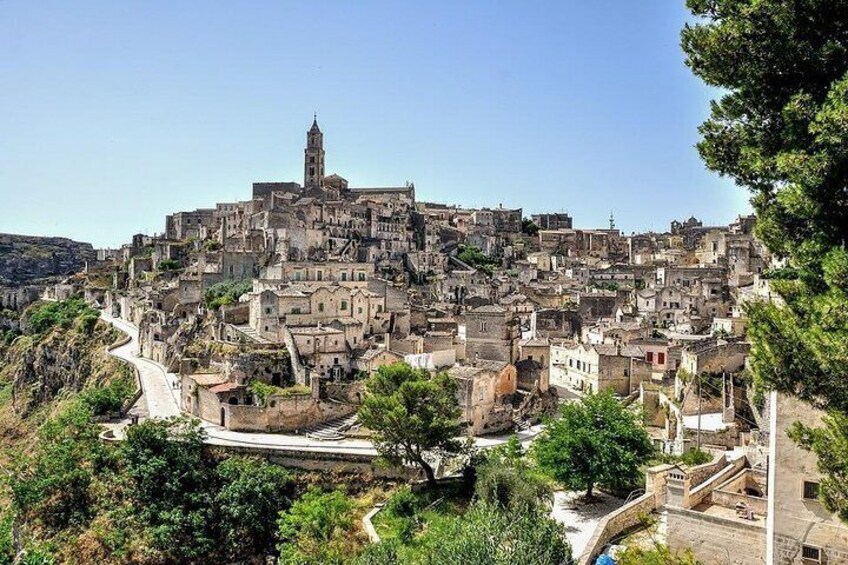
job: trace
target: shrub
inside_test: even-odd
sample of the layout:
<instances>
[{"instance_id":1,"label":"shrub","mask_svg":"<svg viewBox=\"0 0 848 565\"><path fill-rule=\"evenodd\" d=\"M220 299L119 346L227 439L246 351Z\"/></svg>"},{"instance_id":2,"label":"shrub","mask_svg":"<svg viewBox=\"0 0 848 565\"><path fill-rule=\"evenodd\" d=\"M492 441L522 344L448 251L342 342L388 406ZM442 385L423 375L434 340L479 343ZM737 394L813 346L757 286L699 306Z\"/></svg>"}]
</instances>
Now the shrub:
<instances>
[{"instance_id":1,"label":"shrub","mask_svg":"<svg viewBox=\"0 0 848 565\"><path fill-rule=\"evenodd\" d=\"M174 270L179 269L181 265L177 260L171 259L164 259L160 261L157 267L159 271L170 271Z\"/></svg>"},{"instance_id":2,"label":"shrub","mask_svg":"<svg viewBox=\"0 0 848 565\"><path fill-rule=\"evenodd\" d=\"M80 394L79 400L88 405L95 416L101 416L118 412L122 409L124 404L132 395L135 389L135 384L133 380L129 375L123 374L106 385L83 390Z\"/></svg>"},{"instance_id":3,"label":"shrub","mask_svg":"<svg viewBox=\"0 0 848 565\"><path fill-rule=\"evenodd\" d=\"M353 501L339 489L328 494L312 488L293 504L289 511L281 514L278 523L278 534L281 541L278 546L281 562L286 563L311 564L333 564L345 562L351 551L349 533L353 525Z\"/></svg>"},{"instance_id":4,"label":"shrub","mask_svg":"<svg viewBox=\"0 0 848 565\"><path fill-rule=\"evenodd\" d=\"M252 280L238 281L229 280L214 284L205 293L204 300L208 308L216 310L222 306L235 303L244 294L252 290Z\"/></svg>"},{"instance_id":5,"label":"shrub","mask_svg":"<svg viewBox=\"0 0 848 565\"><path fill-rule=\"evenodd\" d=\"M75 297L65 300L39 304L29 309L29 325L33 333L44 333L57 326L68 330L77 319L85 318L85 321L80 322L81 327L89 333L93 327L99 314L95 309L88 306L82 298Z\"/></svg>"}]
</instances>

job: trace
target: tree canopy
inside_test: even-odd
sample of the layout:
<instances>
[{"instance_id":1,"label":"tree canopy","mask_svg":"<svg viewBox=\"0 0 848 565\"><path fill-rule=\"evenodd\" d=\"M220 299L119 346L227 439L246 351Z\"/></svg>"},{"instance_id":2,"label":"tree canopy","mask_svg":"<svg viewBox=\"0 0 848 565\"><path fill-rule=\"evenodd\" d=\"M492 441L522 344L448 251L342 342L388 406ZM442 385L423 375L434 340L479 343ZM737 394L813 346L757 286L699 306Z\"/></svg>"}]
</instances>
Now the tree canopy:
<instances>
[{"instance_id":1,"label":"tree canopy","mask_svg":"<svg viewBox=\"0 0 848 565\"><path fill-rule=\"evenodd\" d=\"M278 547L282 563L303 564L342 564L350 552L348 531L353 527L354 513L353 501L340 490L324 493L313 487L294 503L288 511L281 514L278 521L278 535L281 541Z\"/></svg>"},{"instance_id":2,"label":"tree canopy","mask_svg":"<svg viewBox=\"0 0 848 565\"><path fill-rule=\"evenodd\" d=\"M420 466L429 482L435 482L434 470L428 460L428 454L444 455L460 453L464 445L457 439L463 432L463 426L459 423L460 411L456 398L457 385L454 379L443 373L432 375L424 369L414 369L403 362L381 367L366 383L368 393L358 413L359 421L373 432L374 445L384 459L395 465L401 465L405 461L411 461Z\"/></svg>"},{"instance_id":3,"label":"tree canopy","mask_svg":"<svg viewBox=\"0 0 848 565\"><path fill-rule=\"evenodd\" d=\"M578 402L566 404L561 407L561 418L550 421L533 446L532 451L540 468L568 488L585 490L587 498L592 498L594 486L598 485L617 490L628 488L640 479L640 466L646 462L653 453L653 448L647 433L639 421L637 415L627 410L609 391L585 395Z\"/></svg>"},{"instance_id":4,"label":"tree canopy","mask_svg":"<svg viewBox=\"0 0 848 565\"><path fill-rule=\"evenodd\" d=\"M749 307L748 335L752 342L751 365L759 384L802 398L816 407L848 415L848 253L844 250L848 228L848 2L841 0L776 1L688 0L688 7L699 20L682 31L682 45L690 68L709 85L721 88L725 94L711 104L710 118L699 128L702 138L697 147L707 166L750 190L757 217L756 233L775 255L787 259L787 266L770 282L785 304L759 303ZM826 442L813 440L815 433L842 437L846 430L835 417L824 421L829 430L809 431L803 444L818 454L820 462L833 456L820 449ZM829 508L845 516L848 500L847 493L828 490L835 481L824 482L821 498ZM823 471L833 477L838 468L842 476L848 476L848 455L830 463Z\"/></svg>"}]
</instances>

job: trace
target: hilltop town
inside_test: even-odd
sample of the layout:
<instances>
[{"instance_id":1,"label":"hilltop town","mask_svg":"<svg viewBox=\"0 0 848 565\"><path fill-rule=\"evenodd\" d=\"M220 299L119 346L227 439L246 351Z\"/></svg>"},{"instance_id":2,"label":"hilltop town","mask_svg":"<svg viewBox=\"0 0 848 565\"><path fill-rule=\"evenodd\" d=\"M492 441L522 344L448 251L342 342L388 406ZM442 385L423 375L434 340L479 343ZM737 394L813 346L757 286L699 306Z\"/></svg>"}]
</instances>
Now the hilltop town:
<instances>
[{"instance_id":1,"label":"hilltop town","mask_svg":"<svg viewBox=\"0 0 848 565\"><path fill-rule=\"evenodd\" d=\"M690 451L709 454L707 464L692 468L669 463L648 470L644 488L602 521L589 544L578 549L588 564L612 538L633 527L644 512L662 511L670 548L695 547L697 555L714 555L730 539L753 544L747 562L764 562L767 539L797 552L805 501L816 498L815 458L788 439L784 433L795 420L814 422L821 416L790 398L755 390L747 365L746 303L775 299L768 274L780 268L754 234L755 216L742 216L727 226L706 226L695 218L671 222L667 233L624 234L614 226L580 230L566 212L525 215L521 208L468 208L419 200L413 183L390 187L353 187L338 173L327 174L323 135L316 118L306 135L302 181L255 181L246 200L167 215L162 234L136 234L120 249L98 249L79 274L43 288L47 299L62 300L81 295L118 327L136 335L140 355L165 367L171 379L166 392L140 391L131 413L136 420L184 413L199 418L224 441L249 448L251 433L304 437L304 446L325 442L320 459L352 459L343 446L369 438L355 416L366 393L365 380L381 367L401 362L455 378L462 424L468 435L484 439L518 431L530 438L536 424L588 393L611 390L622 405L638 410L658 452L674 459ZM3 290L3 307L19 309L39 298L32 287ZM845 527L830 519L809 524L823 542L845 538ZM306 449L291 458L313 459ZM846 548L835 540L831 555Z\"/></svg>"}]
</instances>

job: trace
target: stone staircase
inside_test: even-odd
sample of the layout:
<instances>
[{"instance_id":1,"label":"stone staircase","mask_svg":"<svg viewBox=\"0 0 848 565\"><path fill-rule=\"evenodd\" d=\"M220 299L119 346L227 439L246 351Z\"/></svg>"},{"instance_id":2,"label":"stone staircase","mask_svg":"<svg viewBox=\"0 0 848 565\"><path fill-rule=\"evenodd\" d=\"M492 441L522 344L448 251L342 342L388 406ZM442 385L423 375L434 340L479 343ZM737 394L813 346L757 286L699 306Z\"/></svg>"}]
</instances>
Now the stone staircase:
<instances>
[{"instance_id":1,"label":"stone staircase","mask_svg":"<svg viewBox=\"0 0 848 565\"><path fill-rule=\"evenodd\" d=\"M517 431L523 431L529 429L531 425L526 419L522 417L517 414L512 416L512 420L514 427Z\"/></svg>"},{"instance_id":2,"label":"stone staircase","mask_svg":"<svg viewBox=\"0 0 848 565\"><path fill-rule=\"evenodd\" d=\"M234 325L233 328L237 330L240 334L244 335L248 340L254 343L267 344L271 343L270 341L260 336L258 332L253 328L249 325Z\"/></svg>"},{"instance_id":3,"label":"stone staircase","mask_svg":"<svg viewBox=\"0 0 848 565\"><path fill-rule=\"evenodd\" d=\"M302 429L300 432L309 438L322 441L335 440L340 440L346 437L344 432L351 428L356 422L357 417L354 415L319 424Z\"/></svg>"}]
</instances>

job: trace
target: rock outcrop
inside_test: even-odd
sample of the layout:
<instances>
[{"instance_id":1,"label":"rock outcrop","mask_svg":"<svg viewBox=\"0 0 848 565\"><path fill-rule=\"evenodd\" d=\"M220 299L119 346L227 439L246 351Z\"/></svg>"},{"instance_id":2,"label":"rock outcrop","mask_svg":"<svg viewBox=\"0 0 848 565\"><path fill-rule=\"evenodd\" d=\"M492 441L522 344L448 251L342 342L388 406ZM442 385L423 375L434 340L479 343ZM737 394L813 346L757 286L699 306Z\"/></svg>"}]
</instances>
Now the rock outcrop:
<instances>
[{"instance_id":1,"label":"rock outcrop","mask_svg":"<svg viewBox=\"0 0 848 565\"><path fill-rule=\"evenodd\" d=\"M91 244L79 242L65 238L32 236L9 234L0 234L0 286L17 286L52 277L72 275L83 269L86 260L95 259L95 252Z\"/></svg>"},{"instance_id":2,"label":"rock outcrop","mask_svg":"<svg viewBox=\"0 0 848 565\"><path fill-rule=\"evenodd\" d=\"M25 417L38 406L53 399L63 392L78 392L90 382L102 382L121 370L120 364L106 354L105 347L113 343L120 337L120 333L107 324L100 322L89 333L75 326L67 329L58 328L45 335L25 335L18 338L4 353L3 366L0 372L0 382L12 382L13 409L20 417Z\"/></svg>"}]
</instances>

